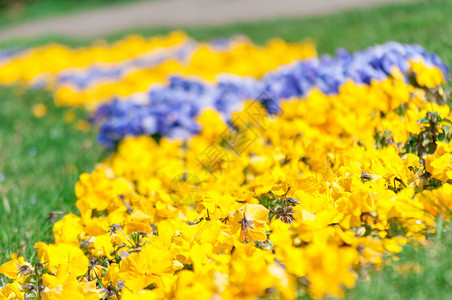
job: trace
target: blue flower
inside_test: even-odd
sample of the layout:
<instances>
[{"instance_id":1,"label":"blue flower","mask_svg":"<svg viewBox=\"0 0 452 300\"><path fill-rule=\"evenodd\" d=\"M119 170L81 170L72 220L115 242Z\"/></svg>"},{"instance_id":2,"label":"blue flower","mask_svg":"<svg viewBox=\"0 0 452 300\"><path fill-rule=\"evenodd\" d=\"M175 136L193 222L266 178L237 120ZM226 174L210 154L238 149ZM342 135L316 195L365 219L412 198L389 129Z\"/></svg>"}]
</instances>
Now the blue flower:
<instances>
[{"instance_id":1,"label":"blue flower","mask_svg":"<svg viewBox=\"0 0 452 300\"><path fill-rule=\"evenodd\" d=\"M90 119L94 122L100 124L99 142L110 148L127 135L158 135L185 139L199 132L199 125L193 120L205 109L214 108L228 121L232 113L240 109L244 101L254 99L261 102L270 114L279 113L279 101L293 97L304 97L315 87L326 94L336 94L342 84L351 80L358 84L370 84L372 80L382 80L391 75L393 68L398 68L408 79L409 60L422 58L426 64L438 67L442 72L445 78L449 79L449 69L436 54L426 52L420 45L406 45L393 42L382 44L352 54L342 49L337 50L336 57L325 55L318 59L302 60L294 64L282 66L259 79L228 74L219 76L216 84L175 76L170 77L166 85L152 88L145 103L135 101L133 95L126 101L113 100L110 104L101 106ZM259 97L265 91L265 97Z\"/></svg>"}]
</instances>

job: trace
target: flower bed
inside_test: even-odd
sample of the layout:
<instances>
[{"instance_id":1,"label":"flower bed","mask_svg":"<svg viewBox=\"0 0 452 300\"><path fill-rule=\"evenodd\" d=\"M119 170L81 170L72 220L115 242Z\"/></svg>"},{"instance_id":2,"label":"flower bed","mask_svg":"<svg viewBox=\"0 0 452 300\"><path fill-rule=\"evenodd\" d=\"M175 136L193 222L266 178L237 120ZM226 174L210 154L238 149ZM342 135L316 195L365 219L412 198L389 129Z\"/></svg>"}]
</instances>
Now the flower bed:
<instances>
[{"instance_id":1,"label":"flower bed","mask_svg":"<svg viewBox=\"0 0 452 300\"><path fill-rule=\"evenodd\" d=\"M234 52L203 50L206 60L226 57L237 62L223 63L206 71L200 65L189 63L190 72L166 79L172 72L163 72L166 84L154 87L147 77L144 98L134 95L123 101L117 100L100 107L92 116L100 126L101 142L117 149L91 173L82 174L75 188L79 215L68 214L54 225L55 244L35 244L40 262L33 265L14 254L0 269L12 281L1 288L0 297L40 296L44 299L100 299L218 299L295 298L306 293L312 297L343 296L344 287L352 288L363 269L371 265L383 268L407 242L427 245L439 217L450 220L452 189L450 110L441 86L448 78L448 69L439 58L417 46L391 43L351 54L340 51L335 58L326 57L293 62L306 54L290 56L291 64L278 68L274 65L290 62L281 58L259 65L251 58L248 65L241 54L235 56ZM305 45L287 45L279 41L280 46L263 48L247 45L252 53L281 49L307 49ZM226 71L235 74L212 80L212 76ZM67 75L73 71L60 68L57 73ZM87 71L87 75L94 67L87 63ZM157 67L142 72L152 73Z\"/></svg>"}]
</instances>

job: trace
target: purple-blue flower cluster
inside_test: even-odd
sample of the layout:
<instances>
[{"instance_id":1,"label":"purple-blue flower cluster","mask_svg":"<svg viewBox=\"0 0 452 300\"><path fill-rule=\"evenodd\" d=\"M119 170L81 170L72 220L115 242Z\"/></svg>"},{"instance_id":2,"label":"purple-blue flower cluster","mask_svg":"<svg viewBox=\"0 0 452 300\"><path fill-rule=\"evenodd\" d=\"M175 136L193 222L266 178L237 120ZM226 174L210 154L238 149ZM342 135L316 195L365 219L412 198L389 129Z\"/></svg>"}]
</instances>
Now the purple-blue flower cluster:
<instances>
[{"instance_id":1,"label":"purple-blue flower cluster","mask_svg":"<svg viewBox=\"0 0 452 300\"><path fill-rule=\"evenodd\" d=\"M284 66L267 74L260 79L230 75L221 75L214 85L201 80L176 77L171 77L166 85L155 87L148 92L146 101L136 101L133 96L126 100L115 100L99 108L92 117L92 121L100 125L99 142L107 147L112 148L126 135L155 135L182 138L187 138L201 130L194 119L205 109L214 108L228 120L232 112L239 110L244 101L254 99L263 103L269 113L278 113L279 101L293 97L301 97L307 95L314 87L326 94L334 94L339 91L339 87L347 81L353 81L358 84L368 84L373 80L382 80L391 75L393 68L397 68L408 78L411 60L423 60L424 64L437 67L447 80L449 76L449 69L436 54L425 51L420 45L407 45L394 42L390 42L383 45L374 46L362 51L351 53L341 49L337 51L335 57L325 55L319 59L310 59Z\"/></svg>"},{"instance_id":2,"label":"purple-blue flower cluster","mask_svg":"<svg viewBox=\"0 0 452 300\"><path fill-rule=\"evenodd\" d=\"M132 71L135 70L154 67L168 60L174 60L183 61L189 58L195 49L196 47L196 42L190 41L179 45L168 48L163 51L154 51L123 61L116 63L111 63L107 64L101 63L95 63L86 68L74 69L70 68L59 73L56 78L56 85L70 84L80 89L82 89L101 81L119 80ZM34 81L33 87L38 88L45 86L46 82L45 76Z\"/></svg>"},{"instance_id":3,"label":"purple-blue flower cluster","mask_svg":"<svg viewBox=\"0 0 452 300\"><path fill-rule=\"evenodd\" d=\"M70 68L58 73L54 82L57 86L66 84L70 84L80 89L83 89L102 81L116 81L120 80L125 76L133 71L152 68L169 60L174 60L182 62L189 60L191 56L201 44L190 39L179 45L153 51L122 61L115 63L94 63L88 67L80 68ZM235 41L240 39L240 36L234 36L234 37L215 40L208 43L210 47L219 51L227 51L233 45ZM34 88L41 88L46 85L46 76L34 80L33 85Z\"/></svg>"}]
</instances>

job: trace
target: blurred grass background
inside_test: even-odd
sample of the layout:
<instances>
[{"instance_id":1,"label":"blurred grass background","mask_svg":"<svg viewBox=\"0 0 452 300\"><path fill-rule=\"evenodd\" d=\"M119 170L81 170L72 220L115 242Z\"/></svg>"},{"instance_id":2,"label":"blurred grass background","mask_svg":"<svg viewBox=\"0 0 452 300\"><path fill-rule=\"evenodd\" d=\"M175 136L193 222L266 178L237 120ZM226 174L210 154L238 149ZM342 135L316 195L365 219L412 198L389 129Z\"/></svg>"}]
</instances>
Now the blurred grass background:
<instances>
[{"instance_id":1,"label":"blurred grass background","mask_svg":"<svg viewBox=\"0 0 452 300\"><path fill-rule=\"evenodd\" d=\"M68 109L53 106L50 94L43 91L27 90L21 87L0 87L0 139L2 143L0 150L0 215L0 263L5 261L11 252L21 250L27 259L36 260L32 246L37 241L52 242L51 223L48 217L52 211L76 212L74 186L81 172L92 170L94 166L105 154L95 141L95 131L84 132L76 129L76 124L63 122ZM245 34L258 44L277 37L293 43L311 37L316 43L320 54L326 53L333 54L338 47L353 51L362 49L375 44L393 40L405 43L418 43L430 51L435 51L447 64L452 64L452 1L424 1L422 2L402 3L311 18L294 18L211 27L193 27L183 29L191 36L199 40L206 40L238 34ZM368 270L372 280L368 282L359 281L356 288L347 293L347 299L450 299L452 294L452 234L445 225L438 231L443 234L433 237L437 244L428 249L408 244L400 254L400 260L382 271ZM58 42L73 46L84 46L92 42L59 37L46 37L28 41L17 40L2 44L3 47L17 45L41 45L51 42ZM147 36L166 34L176 28L147 28L132 31ZM32 113L32 106L42 102L48 109L47 115L42 118L35 118ZM127 31L103 38L107 41L115 41L131 32ZM42 0L50 5L66 1ZM77 111L78 119L84 118L84 111ZM95 0L91 4L104 2L107 0ZM82 6L89 0L77 1ZM0 27L3 19L0 11ZM48 10L42 9L44 16ZM36 17L40 14L37 7Z\"/></svg>"},{"instance_id":2,"label":"blurred grass background","mask_svg":"<svg viewBox=\"0 0 452 300\"><path fill-rule=\"evenodd\" d=\"M142 0L0 0L0 27L11 25L18 23L34 20L57 15L68 14L79 12L102 7L106 5L114 5L139 1L144 1Z\"/></svg>"},{"instance_id":3,"label":"blurred grass background","mask_svg":"<svg viewBox=\"0 0 452 300\"><path fill-rule=\"evenodd\" d=\"M91 128L87 132L77 129L77 121L70 123L65 122L65 113L76 114L77 119L83 120L85 112L81 110L75 111L55 106L50 93L45 91L29 90L20 86L13 87L0 87L0 216L0 265L8 259L10 253L19 251L23 255L29 259L35 260L33 246L36 241L52 241L52 223L49 217L50 213L55 212L58 219L63 213L76 212L74 186L81 172L92 170L95 164L100 161L102 150L95 140L95 132ZM38 104L46 105L47 113L40 119L33 114L33 107Z\"/></svg>"}]
</instances>

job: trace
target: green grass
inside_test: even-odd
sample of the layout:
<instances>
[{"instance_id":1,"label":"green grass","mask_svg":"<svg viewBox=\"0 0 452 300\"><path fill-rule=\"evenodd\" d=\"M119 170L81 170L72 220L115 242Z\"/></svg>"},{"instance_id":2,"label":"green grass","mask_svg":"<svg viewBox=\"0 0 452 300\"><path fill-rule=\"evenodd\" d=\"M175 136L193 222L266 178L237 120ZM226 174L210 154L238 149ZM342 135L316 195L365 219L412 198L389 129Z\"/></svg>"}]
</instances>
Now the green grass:
<instances>
[{"instance_id":1,"label":"green grass","mask_svg":"<svg viewBox=\"0 0 452 300\"><path fill-rule=\"evenodd\" d=\"M53 211L76 212L74 187L80 173L84 171L91 172L96 162L100 161L101 148L95 141L95 133L91 131L87 133L77 130L74 124L64 123L64 114L67 109L55 107L48 92L26 90L19 87L0 87L0 194L0 263L4 262L11 252L21 251L27 258L32 258L35 252L33 248L34 243L42 240L48 242L52 240L51 223L48 218L48 214ZM48 114L41 118L34 117L31 111L33 104L42 103L48 107ZM83 119L83 112L79 111L77 116Z\"/></svg>"},{"instance_id":2,"label":"green grass","mask_svg":"<svg viewBox=\"0 0 452 300\"><path fill-rule=\"evenodd\" d=\"M64 14L70 14L85 11L102 7L120 4L135 1L144 1L142 0L84 0L80 1L74 0L37 0L33 1L27 2L23 4L16 2L5 9L0 10L0 27L5 27L25 22Z\"/></svg>"},{"instance_id":3,"label":"green grass","mask_svg":"<svg viewBox=\"0 0 452 300\"><path fill-rule=\"evenodd\" d=\"M100 147L94 142L90 148L86 148L94 138L94 132L85 133L76 130L73 125L62 122L64 109L54 107L48 94L44 92L29 91L13 88L0 88L0 139L2 143L0 150L0 171L6 177L0 184L0 229L0 263L11 252L23 248L28 259L33 255L32 245L39 240L52 241L51 224L47 218L49 212L57 210L76 212L75 206L74 185L80 172L91 170L102 154ZM364 48L374 44L394 40L405 43L417 43L441 56L447 63L452 64L452 1L431 1L402 4L395 4L377 8L353 11L329 16L300 19L289 19L203 28L185 28L186 32L198 40L205 40L237 34L245 34L258 43L263 43L270 38L279 37L291 42L298 41L304 38L313 38L316 42L320 53L334 53L335 49L342 47L352 51ZM359 281L356 288L348 292L346 299L448 299L452 293L452 232L444 229L443 235L435 237L436 244L428 249L408 244L400 254L400 261L378 272L369 270L372 280L368 282ZM39 46L52 40L74 46L86 45L92 41L80 41L56 37L48 37L29 41L12 41L2 46L22 44ZM32 103L46 103L49 109L49 114L39 120L30 114ZM404 264L418 262L423 272L400 275L397 270ZM148 36L167 33L175 28L152 28L133 31ZM104 37L109 41L117 40L130 32L126 32Z\"/></svg>"},{"instance_id":4,"label":"green grass","mask_svg":"<svg viewBox=\"0 0 452 300\"><path fill-rule=\"evenodd\" d=\"M415 300L435 300L450 299L452 294L452 232L450 228L446 229L442 228L441 232L441 236L432 237L433 245L428 247L422 247L418 245L406 245L399 255L400 260L389 265L380 271L371 271L371 281L359 281L356 287L348 292L346 299L351 300L363 299L363 294L368 299L377 299L402 300L406 299ZM418 264L420 272L416 271L417 267L412 267Z\"/></svg>"},{"instance_id":5,"label":"green grass","mask_svg":"<svg viewBox=\"0 0 452 300\"><path fill-rule=\"evenodd\" d=\"M437 232L441 233L429 238L434 243L426 248L416 243L411 243L404 246L402 251L396 255L400 259L396 261L388 257L387 260L392 262L381 270L377 270L373 267L361 269L361 277L370 276L371 280L358 279L354 288L347 290L344 299L347 300L376 299L387 300L441 300L450 299L452 294L452 261L451 257L452 245L452 233L449 222ZM306 295L302 295L298 300L307 300L310 298Z\"/></svg>"}]
</instances>

